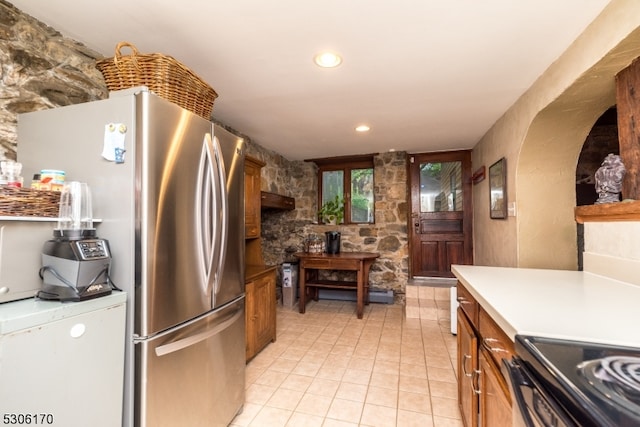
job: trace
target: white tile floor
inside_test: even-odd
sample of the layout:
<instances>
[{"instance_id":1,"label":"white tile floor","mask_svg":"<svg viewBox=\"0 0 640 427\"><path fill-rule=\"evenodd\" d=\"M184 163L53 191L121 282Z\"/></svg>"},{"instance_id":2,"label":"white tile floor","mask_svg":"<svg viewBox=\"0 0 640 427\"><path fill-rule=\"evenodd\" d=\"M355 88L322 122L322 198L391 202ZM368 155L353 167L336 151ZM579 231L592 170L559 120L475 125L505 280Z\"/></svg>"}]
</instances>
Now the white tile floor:
<instances>
[{"instance_id":1,"label":"white tile floor","mask_svg":"<svg viewBox=\"0 0 640 427\"><path fill-rule=\"evenodd\" d=\"M354 302L324 300L308 303L305 315L281 306L277 310L277 341L270 344L247 365L246 382L246 402L242 413L233 420L232 426L272 427L283 426L325 427L370 426L390 427L397 426L435 427L462 426L458 409L455 366L456 352L456 337L450 334L449 288L431 288L419 286L407 286L407 305L371 304L365 307L364 319L356 319Z\"/></svg>"}]
</instances>

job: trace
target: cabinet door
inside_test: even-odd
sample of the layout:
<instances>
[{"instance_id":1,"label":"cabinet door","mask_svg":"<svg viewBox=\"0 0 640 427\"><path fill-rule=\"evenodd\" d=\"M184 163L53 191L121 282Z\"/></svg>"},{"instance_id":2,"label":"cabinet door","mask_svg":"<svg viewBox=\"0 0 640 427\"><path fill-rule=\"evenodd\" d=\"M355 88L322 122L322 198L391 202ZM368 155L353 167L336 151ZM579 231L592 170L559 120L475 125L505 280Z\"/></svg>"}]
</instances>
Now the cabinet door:
<instances>
[{"instance_id":1,"label":"cabinet door","mask_svg":"<svg viewBox=\"0 0 640 427\"><path fill-rule=\"evenodd\" d=\"M267 273L255 278L246 284L246 359L249 360L254 357L257 353L269 343L275 341L276 337L276 315L275 270L272 270Z\"/></svg>"},{"instance_id":2,"label":"cabinet door","mask_svg":"<svg viewBox=\"0 0 640 427\"><path fill-rule=\"evenodd\" d=\"M457 312L458 325L457 344L458 358L457 356L458 370L458 401L464 425L467 427L477 427L478 409L477 384L475 383L478 367L478 357L477 353L478 345L478 341L477 336L469 321L460 307Z\"/></svg>"},{"instance_id":3,"label":"cabinet door","mask_svg":"<svg viewBox=\"0 0 640 427\"><path fill-rule=\"evenodd\" d=\"M512 408L509 396L507 395L501 380L503 379L500 372L491 361L491 357L488 354L485 349L481 349L479 357L480 373L479 381L481 393L479 398L480 412L480 427L508 426L512 425Z\"/></svg>"},{"instance_id":4,"label":"cabinet door","mask_svg":"<svg viewBox=\"0 0 640 427\"><path fill-rule=\"evenodd\" d=\"M260 237L261 189L261 165L247 158L245 164L245 239Z\"/></svg>"},{"instance_id":5,"label":"cabinet door","mask_svg":"<svg viewBox=\"0 0 640 427\"><path fill-rule=\"evenodd\" d=\"M255 327L256 308L255 299L255 282L252 281L245 284L245 318L246 328L245 332L246 338L246 360L250 359L256 354L255 334L256 336Z\"/></svg>"},{"instance_id":6,"label":"cabinet door","mask_svg":"<svg viewBox=\"0 0 640 427\"><path fill-rule=\"evenodd\" d=\"M275 340L275 327L276 323L275 300L275 272L273 272L261 277L255 281L255 289L254 287L256 313L254 326L256 343L257 350L261 349L270 342Z\"/></svg>"}]
</instances>

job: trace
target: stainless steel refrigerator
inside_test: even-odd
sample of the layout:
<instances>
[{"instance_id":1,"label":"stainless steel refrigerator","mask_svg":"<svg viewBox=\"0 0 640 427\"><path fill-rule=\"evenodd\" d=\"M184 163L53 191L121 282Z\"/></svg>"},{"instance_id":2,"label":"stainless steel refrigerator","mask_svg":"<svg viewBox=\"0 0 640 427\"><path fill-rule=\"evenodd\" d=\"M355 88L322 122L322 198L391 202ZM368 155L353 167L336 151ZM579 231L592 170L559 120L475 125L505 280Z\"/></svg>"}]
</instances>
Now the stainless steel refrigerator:
<instances>
[{"instance_id":1,"label":"stainless steel refrigerator","mask_svg":"<svg viewBox=\"0 0 640 427\"><path fill-rule=\"evenodd\" d=\"M151 93L145 87L111 93L110 99L18 115L18 160L23 163L25 182L42 169L64 170L67 181L87 182L91 190L97 235L109 241L113 259L110 274L114 284L128 293L123 426L227 426L243 406L245 369L243 178L244 140L220 127ZM83 396L90 400L100 396Z\"/></svg>"}]
</instances>

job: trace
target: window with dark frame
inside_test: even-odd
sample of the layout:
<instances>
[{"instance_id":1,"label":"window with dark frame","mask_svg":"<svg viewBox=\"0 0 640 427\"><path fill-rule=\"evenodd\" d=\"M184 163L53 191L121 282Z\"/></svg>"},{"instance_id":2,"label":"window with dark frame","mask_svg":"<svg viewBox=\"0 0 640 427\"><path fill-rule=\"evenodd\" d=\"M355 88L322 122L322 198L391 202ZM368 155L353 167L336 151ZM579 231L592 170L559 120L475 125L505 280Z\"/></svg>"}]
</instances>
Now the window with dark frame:
<instances>
[{"instance_id":1,"label":"window with dark frame","mask_svg":"<svg viewBox=\"0 0 640 427\"><path fill-rule=\"evenodd\" d=\"M344 218L341 224L371 224L375 222L374 197L374 169L373 158L375 154L366 154L368 155L350 156L308 160L315 163L318 167L318 208L328 201L335 200L335 196L344 201Z\"/></svg>"}]
</instances>

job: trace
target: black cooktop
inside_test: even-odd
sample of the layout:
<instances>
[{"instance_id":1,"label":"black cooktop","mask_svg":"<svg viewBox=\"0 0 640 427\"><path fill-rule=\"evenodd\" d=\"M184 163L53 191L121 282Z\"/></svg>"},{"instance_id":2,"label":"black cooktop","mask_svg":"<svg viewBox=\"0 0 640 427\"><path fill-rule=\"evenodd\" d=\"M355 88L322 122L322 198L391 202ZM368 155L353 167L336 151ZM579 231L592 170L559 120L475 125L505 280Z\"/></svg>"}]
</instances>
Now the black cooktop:
<instances>
[{"instance_id":1,"label":"black cooktop","mask_svg":"<svg viewBox=\"0 0 640 427\"><path fill-rule=\"evenodd\" d=\"M516 335L515 352L568 413L581 426L613 427L640 426L640 348L623 347L596 343Z\"/></svg>"}]
</instances>

